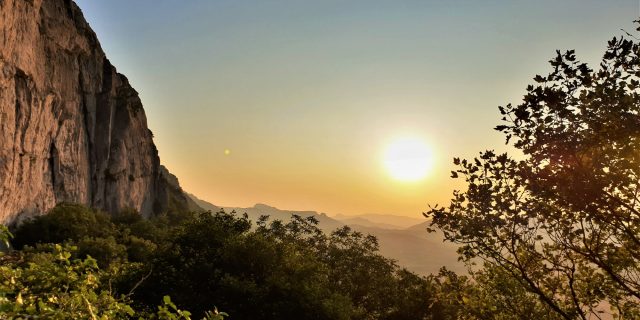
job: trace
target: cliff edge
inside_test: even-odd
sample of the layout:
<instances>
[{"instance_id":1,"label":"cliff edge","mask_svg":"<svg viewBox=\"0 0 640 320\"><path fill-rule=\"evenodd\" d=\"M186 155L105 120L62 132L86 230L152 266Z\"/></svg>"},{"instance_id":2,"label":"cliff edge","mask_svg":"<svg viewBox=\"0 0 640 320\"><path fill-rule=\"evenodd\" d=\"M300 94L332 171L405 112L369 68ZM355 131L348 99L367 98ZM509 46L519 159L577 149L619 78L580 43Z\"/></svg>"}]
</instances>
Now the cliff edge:
<instances>
[{"instance_id":1,"label":"cliff edge","mask_svg":"<svg viewBox=\"0 0 640 320\"><path fill-rule=\"evenodd\" d=\"M180 189L170 186L161 171L160 162L138 93L130 86L126 77L118 73L106 57L95 34L85 20L79 7L72 0L0 0L0 223L9 223L26 216L45 212L60 202L75 202L113 212L126 208L133 208L146 216L173 208L188 207L187 199Z\"/></svg>"}]
</instances>

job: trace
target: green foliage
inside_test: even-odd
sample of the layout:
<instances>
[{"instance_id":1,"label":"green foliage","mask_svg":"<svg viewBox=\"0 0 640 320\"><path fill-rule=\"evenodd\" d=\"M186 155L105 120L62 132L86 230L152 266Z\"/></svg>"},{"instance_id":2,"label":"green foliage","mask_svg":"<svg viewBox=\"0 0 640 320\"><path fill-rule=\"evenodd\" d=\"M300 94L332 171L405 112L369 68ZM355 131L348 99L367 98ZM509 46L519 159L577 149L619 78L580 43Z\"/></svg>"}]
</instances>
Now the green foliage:
<instances>
[{"instance_id":1,"label":"green foliage","mask_svg":"<svg viewBox=\"0 0 640 320\"><path fill-rule=\"evenodd\" d=\"M344 228L327 237L316 225L317 221L294 216L290 223L260 221L257 229L252 230L249 220L221 212L214 214L204 214L186 222L175 234L171 241L172 245L159 252L150 267L154 270L149 279L142 284L133 297L146 303L157 300L161 288L170 288L177 302L198 314L203 313L202 306L210 305L214 297L217 304L233 315L234 319L252 319L295 318L302 314L308 319L400 319L396 314L412 312L415 320L416 310L424 314L428 313L429 303L416 303L413 296L400 294L403 289L420 296L428 296L426 280L405 271L400 271L394 263L378 254L376 240Z\"/></svg>"},{"instance_id":2,"label":"green foliage","mask_svg":"<svg viewBox=\"0 0 640 320\"><path fill-rule=\"evenodd\" d=\"M49 214L31 220L16 229L16 241L24 246L59 241L76 246L69 259L80 262L90 256L108 277L109 291L112 297L127 297L122 301L144 317L156 319L222 318L225 314L210 310L214 304L233 315L233 319L295 319L304 315L304 319L431 319L435 286L427 279L401 269L393 261L379 255L376 238L344 228L327 235L320 230L315 219L295 216L287 223L262 219L255 227L244 217L239 218L225 212L197 214L172 213L144 220L132 210L111 216L77 206L61 205ZM44 254L44 245L28 251ZM104 219L101 226L93 226L97 219ZM158 301L166 302L159 309L155 306ZM170 294L176 303L163 297ZM178 309L176 304L189 311ZM46 229L53 231L36 233Z\"/></svg>"},{"instance_id":3,"label":"green foliage","mask_svg":"<svg viewBox=\"0 0 640 320\"><path fill-rule=\"evenodd\" d=\"M505 124L497 127L524 157L517 159L487 151L472 161L453 159L459 169L452 173L453 178L464 178L468 186L465 192L456 191L449 208L434 208L427 214L433 218L433 225L443 230L447 239L463 244L460 254L469 262L481 259L488 263L485 268L474 275L476 282L489 284L481 293L498 308L510 307L514 314L537 314L547 318L579 319L598 318L606 311L618 319L633 319L640 318L640 207L638 199L640 179L640 44L623 38L614 38L610 42L597 72L577 60L574 51L560 52L550 62L553 70L548 76L535 76L535 84L528 87L522 105L499 107ZM516 303L527 298L537 298L534 310L525 309Z\"/></svg>"},{"instance_id":4,"label":"green foliage","mask_svg":"<svg viewBox=\"0 0 640 320\"><path fill-rule=\"evenodd\" d=\"M514 279L500 268L488 264L482 269L472 274L472 278L456 274L443 268L438 275L432 276L434 289L432 290L436 293L435 304L432 309L431 319L462 319L466 320L481 319L511 320L526 319L546 319L550 320L561 319L547 305L539 301L535 295L527 291Z\"/></svg>"},{"instance_id":5,"label":"green foliage","mask_svg":"<svg viewBox=\"0 0 640 320\"><path fill-rule=\"evenodd\" d=\"M77 248L67 246L53 245L44 245L36 250L29 248L0 257L0 314L2 319L29 319L33 318L52 319L128 319L137 317L141 319L176 320L191 320L191 314L178 308L167 295L163 299L163 304L157 307L156 313L138 312L130 305L131 301L127 296L116 297L111 287L111 280L126 269L126 265L106 271L100 269L95 259L88 257L84 259L73 259L72 254ZM204 320L223 320L228 314L214 310L205 313Z\"/></svg>"},{"instance_id":6,"label":"green foliage","mask_svg":"<svg viewBox=\"0 0 640 320\"><path fill-rule=\"evenodd\" d=\"M12 233L9 231L8 227L5 226L0 224L0 243L1 243L7 248L11 247L10 246L10 241L13 237Z\"/></svg>"},{"instance_id":7,"label":"green foliage","mask_svg":"<svg viewBox=\"0 0 640 320\"><path fill-rule=\"evenodd\" d=\"M76 259L70 259L72 248L56 245L46 247L39 251L15 252L0 258L2 265L0 269L0 312L4 318L15 319L23 319L35 317L50 319L111 319L126 318L134 314L133 309L125 303L114 298L112 294L102 286L102 282L107 275L99 269L95 260L90 257L84 260Z\"/></svg>"},{"instance_id":8,"label":"green foliage","mask_svg":"<svg viewBox=\"0 0 640 320\"><path fill-rule=\"evenodd\" d=\"M167 237L172 224L176 224L189 215L161 215L151 220L143 219L135 210L126 210L113 216L75 204L59 204L47 214L27 220L14 230L15 236L12 243L18 249L28 246L34 247L40 244L46 244L67 243L72 244L79 249L73 252L80 258L91 256L98 261L99 267L106 267L114 263L129 262L145 262L149 260L159 244L164 242Z\"/></svg>"},{"instance_id":9,"label":"green foliage","mask_svg":"<svg viewBox=\"0 0 640 320\"><path fill-rule=\"evenodd\" d=\"M127 261L127 248L122 244L117 243L113 235L105 238L99 237L85 237L76 242L75 243L79 249L77 252L80 257L88 257L86 256L94 257L99 263L100 267L104 268L111 264L118 262L123 262Z\"/></svg>"},{"instance_id":10,"label":"green foliage","mask_svg":"<svg viewBox=\"0 0 640 320\"><path fill-rule=\"evenodd\" d=\"M181 310L172 302L170 296L163 296L163 305L159 306L156 314L149 316L149 319L166 320L191 320L191 313L187 311ZM228 315L227 313L218 311L216 307L213 311L207 311L204 316L203 320L224 320Z\"/></svg>"}]
</instances>

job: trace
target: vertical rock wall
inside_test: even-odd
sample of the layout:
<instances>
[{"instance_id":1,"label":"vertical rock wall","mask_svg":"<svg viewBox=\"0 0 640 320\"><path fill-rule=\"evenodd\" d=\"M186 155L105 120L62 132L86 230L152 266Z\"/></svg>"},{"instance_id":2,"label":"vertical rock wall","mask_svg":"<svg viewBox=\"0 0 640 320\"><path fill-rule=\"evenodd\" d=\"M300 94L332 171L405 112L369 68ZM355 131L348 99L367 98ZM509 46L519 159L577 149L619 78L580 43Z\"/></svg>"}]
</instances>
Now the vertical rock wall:
<instances>
[{"instance_id":1,"label":"vertical rock wall","mask_svg":"<svg viewBox=\"0 0 640 320\"><path fill-rule=\"evenodd\" d=\"M160 171L160 161L147 124L144 109L136 91L130 86L126 77L118 73L105 56L95 35L83 17L79 8L71 0L0 0L0 223L9 223L22 217L45 212L60 202L80 203L112 212L125 208L133 208L145 215L163 211L172 206L182 206L187 199L182 193L168 190L166 180Z\"/></svg>"}]
</instances>

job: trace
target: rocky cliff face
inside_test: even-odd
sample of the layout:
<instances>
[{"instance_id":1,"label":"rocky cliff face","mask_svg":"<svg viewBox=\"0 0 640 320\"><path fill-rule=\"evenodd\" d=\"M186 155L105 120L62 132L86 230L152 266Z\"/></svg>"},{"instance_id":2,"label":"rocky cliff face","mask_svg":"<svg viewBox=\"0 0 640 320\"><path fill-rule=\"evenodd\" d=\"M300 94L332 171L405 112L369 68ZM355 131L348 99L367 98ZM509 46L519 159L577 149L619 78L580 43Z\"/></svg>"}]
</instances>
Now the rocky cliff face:
<instances>
[{"instance_id":1,"label":"rocky cliff face","mask_svg":"<svg viewBox=\"0 0 640 320\"><path fill-rule=\"evenodd\" d=\"M80 203L112 212L125 208L133 208L146 215L186 204L186 198L177 188L169 188L165 176L161 174L159 157L146 122L146 116L137 92L130 86L126 77L118 73L105 56L96 37L77 6L70 0L0 0L0 222L7 223L25 216L42 213L61 202Z\"/></svg>"}]
</instances>

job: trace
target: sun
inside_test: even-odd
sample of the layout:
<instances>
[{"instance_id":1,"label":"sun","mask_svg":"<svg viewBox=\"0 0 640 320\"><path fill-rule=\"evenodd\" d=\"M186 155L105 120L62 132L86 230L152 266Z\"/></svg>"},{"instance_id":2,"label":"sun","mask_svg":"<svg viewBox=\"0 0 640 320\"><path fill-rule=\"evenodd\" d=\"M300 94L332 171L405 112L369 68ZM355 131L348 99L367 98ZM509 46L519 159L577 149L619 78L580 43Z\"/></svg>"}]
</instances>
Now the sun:
<instances>
[{"instance_id":1,"label":"sun","mask_svg":"<svg viewBox=\"0 0 640 320\"><path fill-rule=\"evenodd\" d=\"M433 159L431 150L427 144L421 139L414 137L404 137L393 140L384 151L383 162L385 167L390 176L397 180L410 182L424 179L428 174L433 164Z\"/></svg>"}]
</instances>

